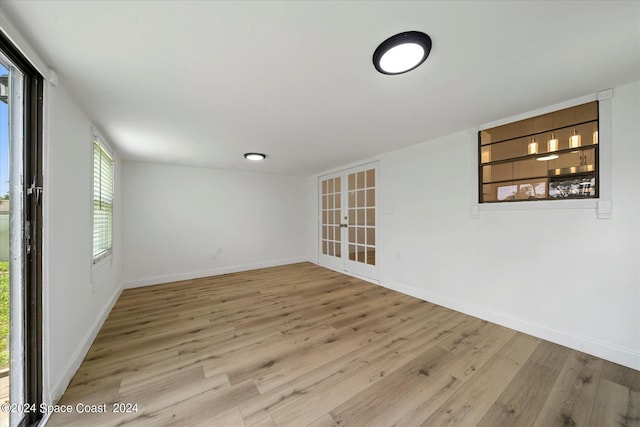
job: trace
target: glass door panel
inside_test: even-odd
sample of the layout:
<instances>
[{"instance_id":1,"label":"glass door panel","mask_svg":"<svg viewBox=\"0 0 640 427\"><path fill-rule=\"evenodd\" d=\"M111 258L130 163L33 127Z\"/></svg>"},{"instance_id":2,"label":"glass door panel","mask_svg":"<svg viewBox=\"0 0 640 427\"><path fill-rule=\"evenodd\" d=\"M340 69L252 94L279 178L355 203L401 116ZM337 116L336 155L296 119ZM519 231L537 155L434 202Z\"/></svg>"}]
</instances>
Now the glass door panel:
<instances>
[{"instance_id":1,"label":"glass door panel","mask_svg":"<svg viewBox=\"0 0 640 427\"><path fill-rule=\"evenodd\" d=\"M348 186L347 190L348 206L348 224L347 243L349 256L345 261L345 270L372 278L377 278L376 235L376 165L367 165L346 171Z\"/></svg>"},{"instance_id":2,"label":"glass door panel","mask_svg":"<svg viewBox=\"0 0 640 427\"><path fill-rule=\"evenodd\" d=\"M342 184L343 186L342 174L334 174L329 176L321 177L319 186L320 190L320 254L319 259L321 264L333 268L342 269L343 240L341 223L342 211Z\"/></svg>"}]
</instances>

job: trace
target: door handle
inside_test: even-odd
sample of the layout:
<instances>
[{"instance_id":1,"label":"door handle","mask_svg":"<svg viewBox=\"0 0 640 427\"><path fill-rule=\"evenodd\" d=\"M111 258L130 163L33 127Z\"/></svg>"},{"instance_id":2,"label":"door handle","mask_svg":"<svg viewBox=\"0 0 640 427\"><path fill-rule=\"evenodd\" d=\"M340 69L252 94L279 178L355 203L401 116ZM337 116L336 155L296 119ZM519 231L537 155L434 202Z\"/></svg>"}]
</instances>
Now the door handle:
<instances>
[{"instance_id":1,"label":"door handle","mask_svg":"<svg viewBox=\"0 0 640 427\"><path fill-rule=\"evenodd\" d=\"M340 224L340 227L343 228L347 228L348 226L348 224Z\"/></svg>"}]
</instances>

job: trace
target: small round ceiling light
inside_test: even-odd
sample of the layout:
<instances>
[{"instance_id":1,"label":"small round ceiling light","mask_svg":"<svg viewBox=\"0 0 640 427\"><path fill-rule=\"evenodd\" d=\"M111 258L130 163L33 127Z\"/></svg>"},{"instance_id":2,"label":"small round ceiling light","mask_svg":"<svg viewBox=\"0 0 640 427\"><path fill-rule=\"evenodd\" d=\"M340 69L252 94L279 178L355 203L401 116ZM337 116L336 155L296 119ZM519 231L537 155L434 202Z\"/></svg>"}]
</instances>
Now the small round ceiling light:
<instances>
[{"instance_id":1,"label":"small round ceiling light","mask_svg":"<svg viewBox=\"0 0 640 427\"><path fill-rule=\"evenodd\" d=\"M266 155L262 153L245 153L244 156L245 159L252 161L261 161L265 159L266 157Z\"/></svg>"},{"instance_id":2,"label":"small round ceiling light","mask_svg":"<svg viewBox=\"0 0 640 427\"><path fill-rule=\"evenodd\" d=\"M432 44L431 39L427 34L416 31L409 31L394 35L380 44L373 54L373 62L376 69L381 73L391 75L401 74L413 70L423 63L429 55Z\"/></svg>"}]
</instances>

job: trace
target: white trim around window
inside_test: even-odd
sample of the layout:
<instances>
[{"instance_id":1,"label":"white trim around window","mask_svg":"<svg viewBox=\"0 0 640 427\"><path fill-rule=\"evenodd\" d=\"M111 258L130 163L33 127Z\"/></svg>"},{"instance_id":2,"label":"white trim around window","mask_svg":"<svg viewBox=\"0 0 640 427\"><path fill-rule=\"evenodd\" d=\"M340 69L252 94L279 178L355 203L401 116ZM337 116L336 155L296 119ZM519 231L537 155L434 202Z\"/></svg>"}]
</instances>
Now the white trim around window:
<instances>
[{"instance_id":1,"label":"white trim around window","mask_svg":"<svg viewBox=\"0 0 640 427\"><path fill-rule=\"evenodd\" d=\"M115 163L113 155L97 132L93 131L92 136L92 229L92 258L94 264L110 255L113 247L113 227L114 211L113 207L115 183L114 181L115 173Z\"/></svg>"},{"instance_id":2,"label":"white trim around window","mask_svg":"<svg viewBox=\"0 0 640 427\"><path fill-rule=\"evenodd\" d=\"M611 131L611 99L613 95L613 89L608 89L603 91L532 111L481 125L469 130L470 145L473 153L477 153L478 147L478 131L533 117L566 108L597 100L599 104L599 197L594 199L539 201L534 202L478 203L478 159L476 155L472 156L471 165L472 169L471 178L473 191L470 212L472 218L480 218L482 212L521 210L579 209L595 209L598 218L607 219L612 217L611 185L612 179L612 167L611 152L612 148Z\"/></svg>"}]
</instances>

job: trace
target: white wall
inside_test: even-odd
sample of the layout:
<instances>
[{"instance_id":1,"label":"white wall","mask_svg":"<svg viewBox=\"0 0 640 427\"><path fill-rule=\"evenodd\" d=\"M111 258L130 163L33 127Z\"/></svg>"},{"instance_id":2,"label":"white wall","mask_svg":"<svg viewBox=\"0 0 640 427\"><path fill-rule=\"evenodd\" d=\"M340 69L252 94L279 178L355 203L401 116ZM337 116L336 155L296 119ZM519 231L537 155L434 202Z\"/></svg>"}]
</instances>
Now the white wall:
<instances>
[{"instance_id":1,"label":"white wall","mask_svg":"<svg viewBox=\"0 0 640 427\"><path fill-rule=\"evenodd\" d=\"M48 85L46 89L44 183L43 201L44 227L43 309L44 315L44 384L46 401L55 402L62 394L84 357L122 288L121 191L121 163L116 155L114 215L114 246L112 255L92 267L92 231L91 226L92 188L92 135L90 122L61 86Z\"/></svg>"},{"instance_id":2,"label":"white wall","mask_svg":"<svg viewBox=\"0 0 640 427\"><path fill-rule=\"evenodd\" d=\"M319 218L318 214L319 210L318 177L316 176L307 177L306 189L307 195L307 216L306 225L307 229L306 250L308 260L315 263L318 263L319 251L318 239L319 233Z\"/></svg>"},{"instance_id":3,"label":"white wall","mask_svg":"<svg viewBox=\"0 0 640 427\"><path fill-rule=\"evenodd\" d=\"M124 170L124 215L125 261L124 274L125 286L138 286L290 263L306 260L306 224L307 198L305 178L130 162L126 162Z\"/></svg>"},{"instance_id":4,"label":"white wall","mask_svg":"<svg viewBox=\"0 0 640 427\"><path fill-rule=\"evenodd\" d=\"M613 219L598 219L595 209L537 209L482 211L479 219L473 219L470 212L477 190L472 180L477 153L470 132L464 131L380 156L379 232L381 283L385 286L611 360L640 370L640 196L638 172L640 164L640 81L614 88L612 103L612 187ZM317 228L313 227L310 238L312 248L317 248ZM315 182L316 176L308 180L310 187Z\"/></svg>"},{"instance_id":5,"label":"white wall","mask_svg":"<svg viewBox=\"0 0 640 427\"><path fill-rule=\"evenodd\" d=\"M45 83L43 153L43 308L43 399L47 404L57 401L80 365L94 338L122 289L122 265L121 164L116 154L115 181L113 254L95 266L92 265L91 199L92 153L91 123L58 82L55 72L49 69L36 52L24 39L4 14L0 14L0 27L46 79Z\"/></svg>"}]
</instances>

